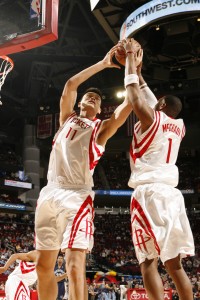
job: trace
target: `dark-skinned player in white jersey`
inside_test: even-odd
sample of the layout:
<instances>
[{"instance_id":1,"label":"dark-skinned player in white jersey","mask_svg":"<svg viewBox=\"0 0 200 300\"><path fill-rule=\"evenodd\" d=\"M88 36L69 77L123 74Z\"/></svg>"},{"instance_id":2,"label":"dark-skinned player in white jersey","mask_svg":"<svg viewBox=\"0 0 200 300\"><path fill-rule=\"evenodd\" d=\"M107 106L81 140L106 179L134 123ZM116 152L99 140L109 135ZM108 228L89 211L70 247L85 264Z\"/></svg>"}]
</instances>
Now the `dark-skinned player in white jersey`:
<instances>
[{"instance_id":1,"label":"dark-skinned player in white jersey","mask_svg":"<svg viewBox=\"0 0 200 300\"><path fill-rule=\"evenodd\" d=\"M102 121L95 117L101 110L101 105L102 97L100 91L96 89L89 89L83 96L79 104L80 110L80 114L76 114L74 107L77 100L77 90L80 85L92 76L106 68L120 68L118 65L114 64L112 60L117 48L114 46L101 61L75 75L66 82L60 101L60 128L54 138L52 150L49 163L48 176L48 185L41 190L36 210L35 224L36 236L36 248L39 252L39 256L36 268L38 275L38 290L40 300L55 300L57 293L57 286L53 275L53 271L59 249L65 252L66 262L66 268L68 276L69 286L69 300L88 300L85 269L86 253L92 249L93 245L93 226L94 210L93 206L94 192L92 189L93 185L93 175L94 169L104 151L107 140L115 134L117 130L126 120L132 109L131 104L125 99L123 103L119 105L110 118Z\"/></svg>"},{"instance_id":2,"label":"dark-skinned player in white jersey","mask_svg":"<svg viewBox=\"0 0 200 300\"><path fill-rule=\"evenodd\" d=\"M127 39L120 42L126 53L125 80L124 80L127 93L127 99L131 103L134 112L139 120L134 126L134 130L130 153L131 174L128 185L134 189L131 199L131 214L132 236L137 258L139 262L143 278L146 291L150 300L164 300L164 295L163 284L158 272L157 265L158 258L160 258L173 281L175 285L181 300L193 300L192 286L181 264L181 259L187 256L194 255L194 243L192 233L186 213L183 197L181 193L176 187L178 183L178 169L175 164L177 159L180 144L185 132L184 124L182 119L175 119L181 111L182 105L180 99L172 95L168 95L163 97L157 101L155 97L144 81L141 74L137 74L138 58L142 58L142 49L135 56L133 46L136 42L132 39Z\"/></svg>"}]
</instances>

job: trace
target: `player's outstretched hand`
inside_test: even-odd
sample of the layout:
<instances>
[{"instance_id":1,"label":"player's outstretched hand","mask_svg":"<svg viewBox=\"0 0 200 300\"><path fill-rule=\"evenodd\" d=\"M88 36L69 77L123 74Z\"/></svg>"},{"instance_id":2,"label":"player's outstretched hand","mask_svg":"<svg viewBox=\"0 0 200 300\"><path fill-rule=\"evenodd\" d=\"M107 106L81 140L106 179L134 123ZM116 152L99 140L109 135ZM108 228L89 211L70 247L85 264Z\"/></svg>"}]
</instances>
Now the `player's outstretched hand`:
<instances>
[{"instance_id":1,"label":"player's outstretched hand","mask_svg":"<svg viewBox=\"0 0 200 300\"><path fill-rule=\"evenodd\" d=\"M118 47L116 52L115 55L116 60L122 65L125 66L126 58L128 52L131 52L135 54L136 55L141 50L141 46L137 41L132 38L129 38L122 40L117 43Z\"/></svg>"},{"instance_id":2,"label":"player's outstretched hand","mask_svg":"<svg viewBox=\"0 0 200 300\"><path fill-rule=\"evenodd\" d=\"M113 61L113 58L115 54L116 50L117 52L118 45L115 45L115 46L110 49L110 50L106 55L103 60L103 62L106 66L108 68L116 68L120 69L121 68L117 63L116 65Z\"/></svg>"},{"instance_id":3,"label":"player's outstretched hand","mask_svg":"<svg viewBox=\"0 0 200 300\"><path fill-rule=\"evenodd\" d=\"M137 68L137 72L141 74L142 66L143 55L143 51L141 48L135 55L135 63Z\"/></svg>"}]
</instances>

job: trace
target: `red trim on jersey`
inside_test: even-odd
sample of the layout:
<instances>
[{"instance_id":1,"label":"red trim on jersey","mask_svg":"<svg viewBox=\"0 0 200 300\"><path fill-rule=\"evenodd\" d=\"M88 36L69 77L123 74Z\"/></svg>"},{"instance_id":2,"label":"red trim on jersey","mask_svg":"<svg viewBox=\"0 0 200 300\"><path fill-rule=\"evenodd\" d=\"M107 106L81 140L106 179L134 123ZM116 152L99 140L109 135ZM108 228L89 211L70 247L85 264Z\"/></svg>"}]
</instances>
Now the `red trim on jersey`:
<instances>
[{"instance_id":1,"label":"red trim on jersey","mask_svg":"<svg viewBox=\"0 0 200 300\"><path fill-rule=\"evenodd\" d=\"M76 112L75 111L71 113L69 117L68 117L66 121L63 125L64 126L66 122L67 122L71 119L76 115L77 116Z\"/></svg>"},{"instance_id":2,"label":"red trim on jersey","mask_svg":"<svg viewBox=\"0 0 200 300\"><path fill-rule=\"evenodd\" d=\"M90 210L92 210L92 215L94 214L93 201L91 197L92 196L88 196L86 200L84 201L76 215L73 222L72 227L72 228L68 245L68 248L72 248L72 246L74 242L74 240L78 231L78 230L80 223L85 216L87 215ZM88 209L84 212L84 211L88 205Z\"/></svg>"},{"instance_id":3,"label":"red trim on jersey","mask_svg":"<svg viewBox=\"0 0 200 300\"><path fill-rule=\"evenodd\" d=\"M52 146L53 146L59 133L61 132L67 122L71 119L76 115L77 116L76 112L75 111L71 113L62 126L60 126L60 127L56 133L52 142Z\"/></svg>"},{"instance_id":4,"label":"red trim on jersey","mask_svg":"<svg viewBox=\"0 0 200 300\"><path fill-rule=\"evenodd\" d=\"M18 300L23 298L21 298L22 294L21 296L22 293L27 295L28 299L25 298L25 300L31 299L30 298L30 291L28 290L27 289L22 281L21 280L17 288L14 298L14 300Z\"/></svg>"},{"instance_id":5,"label":"red trim on jersey","mask_svg":"<svg viewBox=\"0 0 200 300\"><path fill-rule=\"evenodd\" d=\"M140 223L141 221L139 222L142 227L145 231L147 235L151 236L154 241L155 248L159 255L160 255L160 248L158 244L155 236L151 228L151 226L141 206L138 201L134 198L132 200L131 207L131 211L133 211L133 209L136 209L141 217L142 220L144 221L145 225ZM136 215L135 215L132 222L134 221ZM137 220L138 221L139 217ZM145 226L146 224L146 228Z\"/></svg>"},{"instance_id":6,"label":"red trim on jersey","mask_svg":"<svg viewBox=\"0 0 200 300\"><path fill-rule=\"evenodd\" d=\"M138 133L141 127L141 123L139 122L135 124L135 129L136 133Z\"/></svg>"},{"instance_id":7,"label":"red trim on jersey","mask_svg":"<svg viewBox=\"0 0 200 300\"><path fill-rule=\"evenodd\" d=\"M35 270L35 264L29 262L23 261L20 262L20 267L22 274L30 273L31 272Z\"/></svg>"},{"instance_id":8,"label":"red trim on jersey","mask_svg":"<svg viewBox=\"0 0 200 300\"><path fill-rule=\"evenodd\" d=\"M181 136L181 141L185 135L186 131L185 125L183 123L183 126Z\"/></svg>"},{"instance_id":9,"label":"red trim on jersey","mask_svg":"<svg viewBox=\"0 0 200 300\"><path fill-rule=\"evenodd\" d=\"M151 129L138 144L137 141L135 133L134 134L135 148L138 148L142 146L142 144L144 144L149 137L153 132L154 131L158 121L158 115L156 111L155 113L155 117L154 124ZM160 115L159 116L160 118Z\"/></svg>"},{"instance_id":10,"label":"red trim on jersey","mask_svg":"<svg viewBox=\"0 0 200 300\"><path fill-rule=\"evenodd\" d=\"M94 128L90 139L89 150L89 156L90 166L90 170L93 170L98 163L100 158L103 154L104 153L101 153L96 144L96 136L99 129L101 125L102 121L98 120L100 121L95 124L95 128ZM95 162L94 157L94 152L92 151L95 151L98 157L98 158Z\"/></svg>"},{"instance_id":11,"label":"red trim on jersey","mask_svg":"<svg viewBox=\"0 0 200 300\"><path fill-rule=\"evenodd\" d=\"M134 162L135 164L136 159L142 157L143 154L147 151L155 136L158 130L160 123L160 113L156 111L155 114L155 119L154 124L151 129L144 137L141 142L137 143L137 140L135 132L134 133L134 137L133 135L134 141L135 146L133 150L133 146L131 143L130 150L130 155ZM138 152L133 151L138 148L147 141L148 137L149 138L148 142L144 145L142 149L138 150L140 151Z\"/></svg>"}]
</instances>

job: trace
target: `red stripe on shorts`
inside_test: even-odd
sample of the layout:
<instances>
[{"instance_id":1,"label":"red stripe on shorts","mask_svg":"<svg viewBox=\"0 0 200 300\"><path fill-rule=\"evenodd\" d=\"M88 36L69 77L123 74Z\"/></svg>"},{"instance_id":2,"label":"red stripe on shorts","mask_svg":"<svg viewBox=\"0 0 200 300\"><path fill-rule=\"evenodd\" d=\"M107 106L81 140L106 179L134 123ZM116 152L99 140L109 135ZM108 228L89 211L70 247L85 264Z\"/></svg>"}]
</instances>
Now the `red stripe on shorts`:
<instances>
[{"instance_id":1,"label":"red stripe on shorts","mask_svg":"<svg viewBox=\"0 0 200 300\"><path fill-rule=\"evenodd\" d=\"M73 222L71 233L68 245L68 248L72 248L73 243L77 233L80 223L85 216L87 215L91 208L92 213L93 211L93 201L91 197L92 196L88 196L86 200L84 201L76 215ZM84 213L84 211L88 205L89 206L87 210Z\"/></svg>"},{"instance_id":2,"label":"red stripe on shorts","mask_svg":"<svg viewBox=\"0 0 200 300\"><path fill-rule=\"evenodd\" d=\"M24 296L24 298L26 300L30 299L29 292L22 281L21 280L18 286L15 294L14 299L15 300L23 299L21 296ZM27 299L26 297L27 294Z\"/></svg>"},{"instance_id":3,"label":"red stripe on shorts","mask_svg":"<svg viewBox=\"0 0 200 300\"><path fill-rule=\"evenodd\" d=\"M133 209L136 209L141 217L142 220L144 221L145 225L142 224L140 219L140 223L138 220L139 219L137 216L137 220L142 227L149 236L151 236L154 241L154 244L157 252L160 254L160 249L155 236L151 228L151 226L141 206L138 201L134 198L132 200L131 207L131 211L133 211ZM136 216L137 215L135 215L132 222L135 220Z\"/></svg>"}]
</instances>

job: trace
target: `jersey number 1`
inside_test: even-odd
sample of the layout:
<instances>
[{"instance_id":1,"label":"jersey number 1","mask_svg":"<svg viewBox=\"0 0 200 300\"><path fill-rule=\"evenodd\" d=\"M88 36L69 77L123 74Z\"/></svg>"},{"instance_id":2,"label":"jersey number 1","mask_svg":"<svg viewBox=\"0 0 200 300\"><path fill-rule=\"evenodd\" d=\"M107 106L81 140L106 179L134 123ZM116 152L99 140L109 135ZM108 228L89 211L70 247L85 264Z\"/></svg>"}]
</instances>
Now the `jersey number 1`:
<instances>
[{"instance_id":1,"label":"jersey number 1","mask_svg":"<svg viewBox=\"0 0 200 300\"><path fill-rule=\"evenodd\" d=\"M171 151L172 145L172 139L170 138L168 138L169 143L168 147L168 151L167 156L166 163L169 163Z\"/></svg>"}]
</instances>

